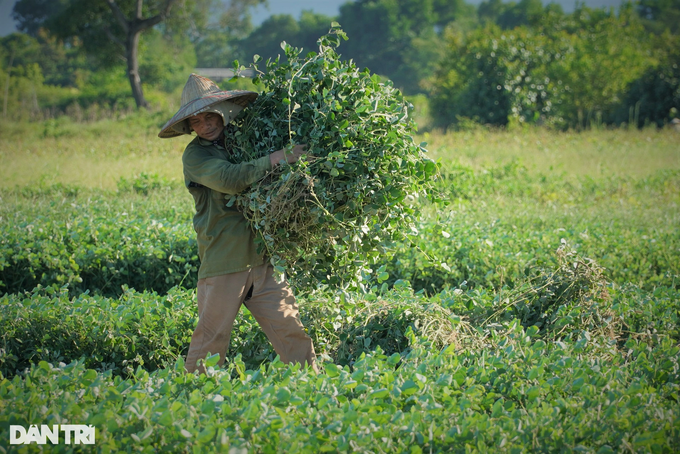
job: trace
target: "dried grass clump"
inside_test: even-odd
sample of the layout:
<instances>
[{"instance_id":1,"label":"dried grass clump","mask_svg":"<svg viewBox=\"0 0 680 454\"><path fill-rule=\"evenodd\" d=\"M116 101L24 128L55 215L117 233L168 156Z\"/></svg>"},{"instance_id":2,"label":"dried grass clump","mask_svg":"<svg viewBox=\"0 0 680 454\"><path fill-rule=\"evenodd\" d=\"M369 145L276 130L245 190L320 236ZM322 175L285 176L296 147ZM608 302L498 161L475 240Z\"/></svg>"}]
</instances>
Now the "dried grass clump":
<instances>
[{"instance_id":1,"label":"dried grass clump","mask_svg":"<svg viewBox=\"0 0 680 454\"><path fill-rule=\"evenodd\" d=\"M535 267L527 270L527 276L513 287L501 289L494 294L493 301L477 301L474 292L458 293L459 301L449 305L451 309L460 314L465 314L462 318L479 334L493 337L493 333L501 332L510 324L516 322L524 329L531 329L542 338L555 340L568 338L572 339L579 338L586 333L615 340L619 338L623 328L623 320L612 311L611 299L607 290L608 283L605 277L603 268L593 260L580 255L563 240L561 245L555 252L556 263L554 267ZM466 314L463 308L474 308Z\"/></svg>"}]
</instances>

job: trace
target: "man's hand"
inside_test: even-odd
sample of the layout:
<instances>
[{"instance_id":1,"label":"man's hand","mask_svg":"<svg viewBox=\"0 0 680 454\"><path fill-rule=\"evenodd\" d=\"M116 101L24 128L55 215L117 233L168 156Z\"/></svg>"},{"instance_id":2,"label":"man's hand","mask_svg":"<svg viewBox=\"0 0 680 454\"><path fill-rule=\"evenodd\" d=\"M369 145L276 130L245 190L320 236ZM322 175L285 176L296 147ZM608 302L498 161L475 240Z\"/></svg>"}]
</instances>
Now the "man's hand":
<instances>
[{"instance_id":1,"label":"man's hand","mask_svg":"<svg viewBox=\"0 0 680 454\"><path fill-rule=\"evenodd\" d=\"M290 164L298 161L300 157L306 153L307 145L295 145L291 151L287 154L285 148L274 152L269 155L270 160L272 168L276 167L282 160Z\"/></svg>"}]
</instances>

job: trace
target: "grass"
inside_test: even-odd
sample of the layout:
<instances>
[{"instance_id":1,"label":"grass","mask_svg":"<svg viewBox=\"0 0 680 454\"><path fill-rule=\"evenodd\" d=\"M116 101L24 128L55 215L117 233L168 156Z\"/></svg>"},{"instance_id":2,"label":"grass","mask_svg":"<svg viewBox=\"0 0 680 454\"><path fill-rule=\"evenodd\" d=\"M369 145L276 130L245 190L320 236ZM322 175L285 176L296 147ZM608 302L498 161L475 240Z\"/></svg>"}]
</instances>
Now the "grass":
<instances>
[{"instance_id":1,"label":"grass","mask_svg":"<svg viewBox=\"0 0 680 454\"><path fill-rule=\"evenodd\" d=\"M74 123L65 118L30 124L6 124L0 127L0 157L4 164L0 172L0 186L4 188L25 187L35 187L57 183L88 188L115 189L121 177L126 178L142 173L155 174L171 181L182 182L181 156L188 138L164 140L157 137L162 117L136 114L119 121L108 120L94 123Z\"/></svg>"},{"instance_id":2,"label":"grass","mask_svg":"<svg viewBox=\"0 0 680 454\"><path fill-rule=\"evenodd\" d=\"M4 164L0 170L0 189L56 183L92 188L115 189L120 178L127 178L141 173L154 174L171 181L182 182L181 155L190 138L158 139L157 134L166 119L162 113L152 114L134 114L119 120L108 120L92 123L74 123L65 118L29 124L8 122L0 125L0 158ZM422 134L417 140L427 142L431 157L447 162L455 162L478 169L501 165L515 160L526 166L529 172L536 174L563 174L568 178L587 176L593 178L616 176L645 177L665 169L680 169L680 135L677 131L652 129L638 130L593 130L580 133L551 131L537 128L508 131L480 129L449 133L435 132Z\"/></svg>"},{"instance_id":3,"label":"grass","mask_svg":"<svg viewBox=\"0 0 680 454\"><path fill-rule=\"evenodd\" d=\"M459 162L477 169L518 160L534 173L564 172L570 176L588 176L594 178L613 175L618 176L644 177L665 169L680 169L680 133L671 129L659 130L654 129L634 130L612 129L592 130L579 133L550 131L538 128L528 128L524 130L505 131L480 129L445 134L437 132L423 134L422 139L427 142L433 158Z\"/></svg>"}]
</instances>

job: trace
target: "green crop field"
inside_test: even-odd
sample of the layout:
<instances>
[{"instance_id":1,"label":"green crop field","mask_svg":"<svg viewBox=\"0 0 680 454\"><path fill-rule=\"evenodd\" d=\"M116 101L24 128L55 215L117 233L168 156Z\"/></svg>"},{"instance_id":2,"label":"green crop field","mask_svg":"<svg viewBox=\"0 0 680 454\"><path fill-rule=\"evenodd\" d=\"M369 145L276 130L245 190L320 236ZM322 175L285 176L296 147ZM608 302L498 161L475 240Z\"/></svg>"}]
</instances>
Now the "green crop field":
<instances>
[{"instance_id":1,"label":"green crop field","mask_svg":"<svg viewBox=\"0 0 680 454\"><path fill-rule=\"evenodd\" d=\"M591 130L578 133L535 129L500 131L478 128L459 132L423 134L415 140L428 142L430 157L441 162L441 177L435 182L443 203L418 202L422 216L405 241L388 245L382 262L364 274L363 293L321 286L311 293L298 292L301 316L319 355L321 373L281 363L245 307L236 322L226 366L198 376L183 373L183 361L196 320L195 293L197 258L191 197L181 185L181 154L187 139L161 140L155 137L164 117L137 114L119 120L77 124L65 119L31 123L0 122L0 446L0 453L19 452L310 452L423 453L436 452L678 452L680 444L680 133L672 130ZM10 445L9 425L91 424L96 427L96 445Z\"/></svg>"}]
</instances>

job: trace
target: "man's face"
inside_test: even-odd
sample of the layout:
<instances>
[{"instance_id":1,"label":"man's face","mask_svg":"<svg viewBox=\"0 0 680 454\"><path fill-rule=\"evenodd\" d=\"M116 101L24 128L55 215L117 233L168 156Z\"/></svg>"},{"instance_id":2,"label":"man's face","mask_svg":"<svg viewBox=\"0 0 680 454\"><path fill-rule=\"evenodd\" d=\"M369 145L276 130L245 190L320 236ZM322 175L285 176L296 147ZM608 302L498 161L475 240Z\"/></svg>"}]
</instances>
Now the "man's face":
<instances>
[{"instance_id":1,"label":"man's face","mask_svg":"<svg viewBox=\"0 0 680 454\"><path fill-rule=\"evenodd\" d=\"M224 128L221 115L211 112L204 112L193 116L189 120L189 125L196 133L200 137L206 140L214 141L220 137Z\"/></svg>"}]
</instances>

